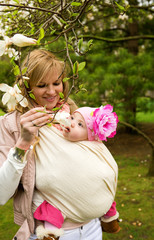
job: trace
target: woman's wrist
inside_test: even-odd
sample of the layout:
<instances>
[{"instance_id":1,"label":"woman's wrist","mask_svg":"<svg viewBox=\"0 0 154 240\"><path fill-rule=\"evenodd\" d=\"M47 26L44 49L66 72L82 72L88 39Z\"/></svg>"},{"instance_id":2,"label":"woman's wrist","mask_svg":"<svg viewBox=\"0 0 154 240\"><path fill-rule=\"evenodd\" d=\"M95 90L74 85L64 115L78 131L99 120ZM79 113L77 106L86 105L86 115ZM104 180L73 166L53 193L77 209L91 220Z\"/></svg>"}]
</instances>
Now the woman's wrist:
<instances>
[{"instance_id":1,"label":"woman's wrist","mask_svg":"<svg viewBox=\"0 0 154 240\"><path fill-rule=\"evenodd\" d=\"M15 146L16 147L18 148L26 151L30 149L28 148L31 148L32 144L31 142L24 141L24 140L19 138Z\"/></svg>"},{"instance_id":2,"label":"woman's wrist","mask_svg":"<svg viewBox=\"0 0 154 240\"><path fill-rule=\"evenodd\" d=\"M16 161L20 161L21 162L22 161L23 162L26 151L33 148L32 144L31 146L30 144L29 148L23 149L19 147L16 146L12 149L14 150L13 155L13 156Z\"/></svg>"},{"instance_id":3,"label":"woman's wrist","mask_svg":"<svg viewBox=\"0 0 154 240\"><path fill-rule=\"evenodd\" d=\"M25 154L25 150L21 149L17 147L13 147L15 148L12 150L14 150L13 155L14 159L18 161L22 161L23 163L23 159Z\"/></svg>"}]
</instances>

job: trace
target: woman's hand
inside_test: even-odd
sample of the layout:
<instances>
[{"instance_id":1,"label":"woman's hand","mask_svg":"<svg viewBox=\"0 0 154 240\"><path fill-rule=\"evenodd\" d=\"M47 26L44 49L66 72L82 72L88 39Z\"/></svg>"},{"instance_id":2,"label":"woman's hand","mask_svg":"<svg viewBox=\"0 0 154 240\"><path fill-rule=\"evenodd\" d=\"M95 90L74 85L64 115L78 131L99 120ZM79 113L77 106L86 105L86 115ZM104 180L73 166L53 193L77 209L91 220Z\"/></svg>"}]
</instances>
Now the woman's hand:
<instances>
[{"instance_id":1,"label":"woman's hand","mask_svg":"<svg viewBox=\"0 0 154 240\"><path fill-rule=\"evenodd\" d=\"M25 113L26 114L21 115L20 121L21 127L21 134L16 144L16 147L26 150L29 149L30 145L34 143L35 137L37 135L38 131L38 129L50 121L51 121L51 114L47 114L50 112L48 111L44 112L44 108L42 107L36 107L38 108L34 108Z\"/></svg>"}]
</instances>

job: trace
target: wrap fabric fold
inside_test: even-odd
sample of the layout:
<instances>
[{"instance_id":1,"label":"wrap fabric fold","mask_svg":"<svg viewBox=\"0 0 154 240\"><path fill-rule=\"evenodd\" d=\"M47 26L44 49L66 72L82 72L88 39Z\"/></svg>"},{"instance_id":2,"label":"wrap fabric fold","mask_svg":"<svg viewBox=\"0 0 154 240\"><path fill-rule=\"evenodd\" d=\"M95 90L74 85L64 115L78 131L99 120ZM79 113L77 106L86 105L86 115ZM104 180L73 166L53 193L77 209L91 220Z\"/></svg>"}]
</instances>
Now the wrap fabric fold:
<instances>
[{"instance_id":1,"label":"wrap fabric fold","mask_svg":"<svg viewBox=\"0 0 154 240\"><path fill-rule=\"evenodd\" d=\"M36 180L37 184L36 187L39 193L41 192L43 199L52 205L57 207L67 219L73 222L77 222L82 223L101 216L107 213L111 206L114 200L117 185L118 169L117 165L111 154L102 142L98 142L82 141L73 143L64 139L62 133L54 127L44 126L39 131L40 140L36 148Z\"/></svg>"}]
</instances>

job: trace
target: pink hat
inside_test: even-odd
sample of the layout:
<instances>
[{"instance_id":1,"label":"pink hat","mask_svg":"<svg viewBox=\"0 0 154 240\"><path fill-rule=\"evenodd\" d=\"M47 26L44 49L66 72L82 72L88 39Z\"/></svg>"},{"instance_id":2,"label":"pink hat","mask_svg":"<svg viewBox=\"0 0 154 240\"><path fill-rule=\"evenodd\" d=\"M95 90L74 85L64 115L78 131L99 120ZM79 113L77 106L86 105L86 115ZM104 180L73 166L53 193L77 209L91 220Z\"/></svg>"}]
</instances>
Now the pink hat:
<instances>
[{"instance_id":1,"label":"pink hat","mask_svg":"<svg viewBox=\"0 0 154 240\"><path fill-rule=\"evenodd\" d=\"M83 117L85 121L88 131L88 140L90 140L91 141L100 139L102 142L103 140L107 141L106 137L110 138L114 137L114 136L116 133L116 131L118 120L117 114L115 112L111 112L113 111L113 107L110 105L107 105L97 108L83 107L76 110L75 112L79 112Z\"/></svg>"}]
</instances>

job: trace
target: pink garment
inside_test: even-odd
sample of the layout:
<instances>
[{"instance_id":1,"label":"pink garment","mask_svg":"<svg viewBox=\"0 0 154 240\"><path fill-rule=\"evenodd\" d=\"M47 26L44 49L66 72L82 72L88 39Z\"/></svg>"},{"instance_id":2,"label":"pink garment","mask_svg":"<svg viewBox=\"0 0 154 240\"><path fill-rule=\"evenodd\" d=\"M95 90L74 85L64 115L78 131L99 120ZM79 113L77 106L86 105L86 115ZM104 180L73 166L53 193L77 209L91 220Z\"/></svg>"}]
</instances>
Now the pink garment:
<instances>
[{"instance_id":1,"label":"pink garment","mask_svg":"<svg viewBox=\"0 0 154 240\"><path fill-rule=\"evenodd\" d=\"M116 202L114 201L111 206L111 207L107 213L102 217L104 217L108 218L109 217L115 216L117 211L116 210Z\"/></svg>"},{"instance_id":2,"label":"pink garment","mask_svg":"<svg viewBox=\"0 0 154 240\"><path fill-rule=\"evenodd\" d=\"M44 201L36 210L34 213L34 218L38 220L45 221L46 221L54 225L58 228L61 228L64 221L64 218L61 212L56 208L51 205L46 201Z\"/></svg>"}]
</instances>

